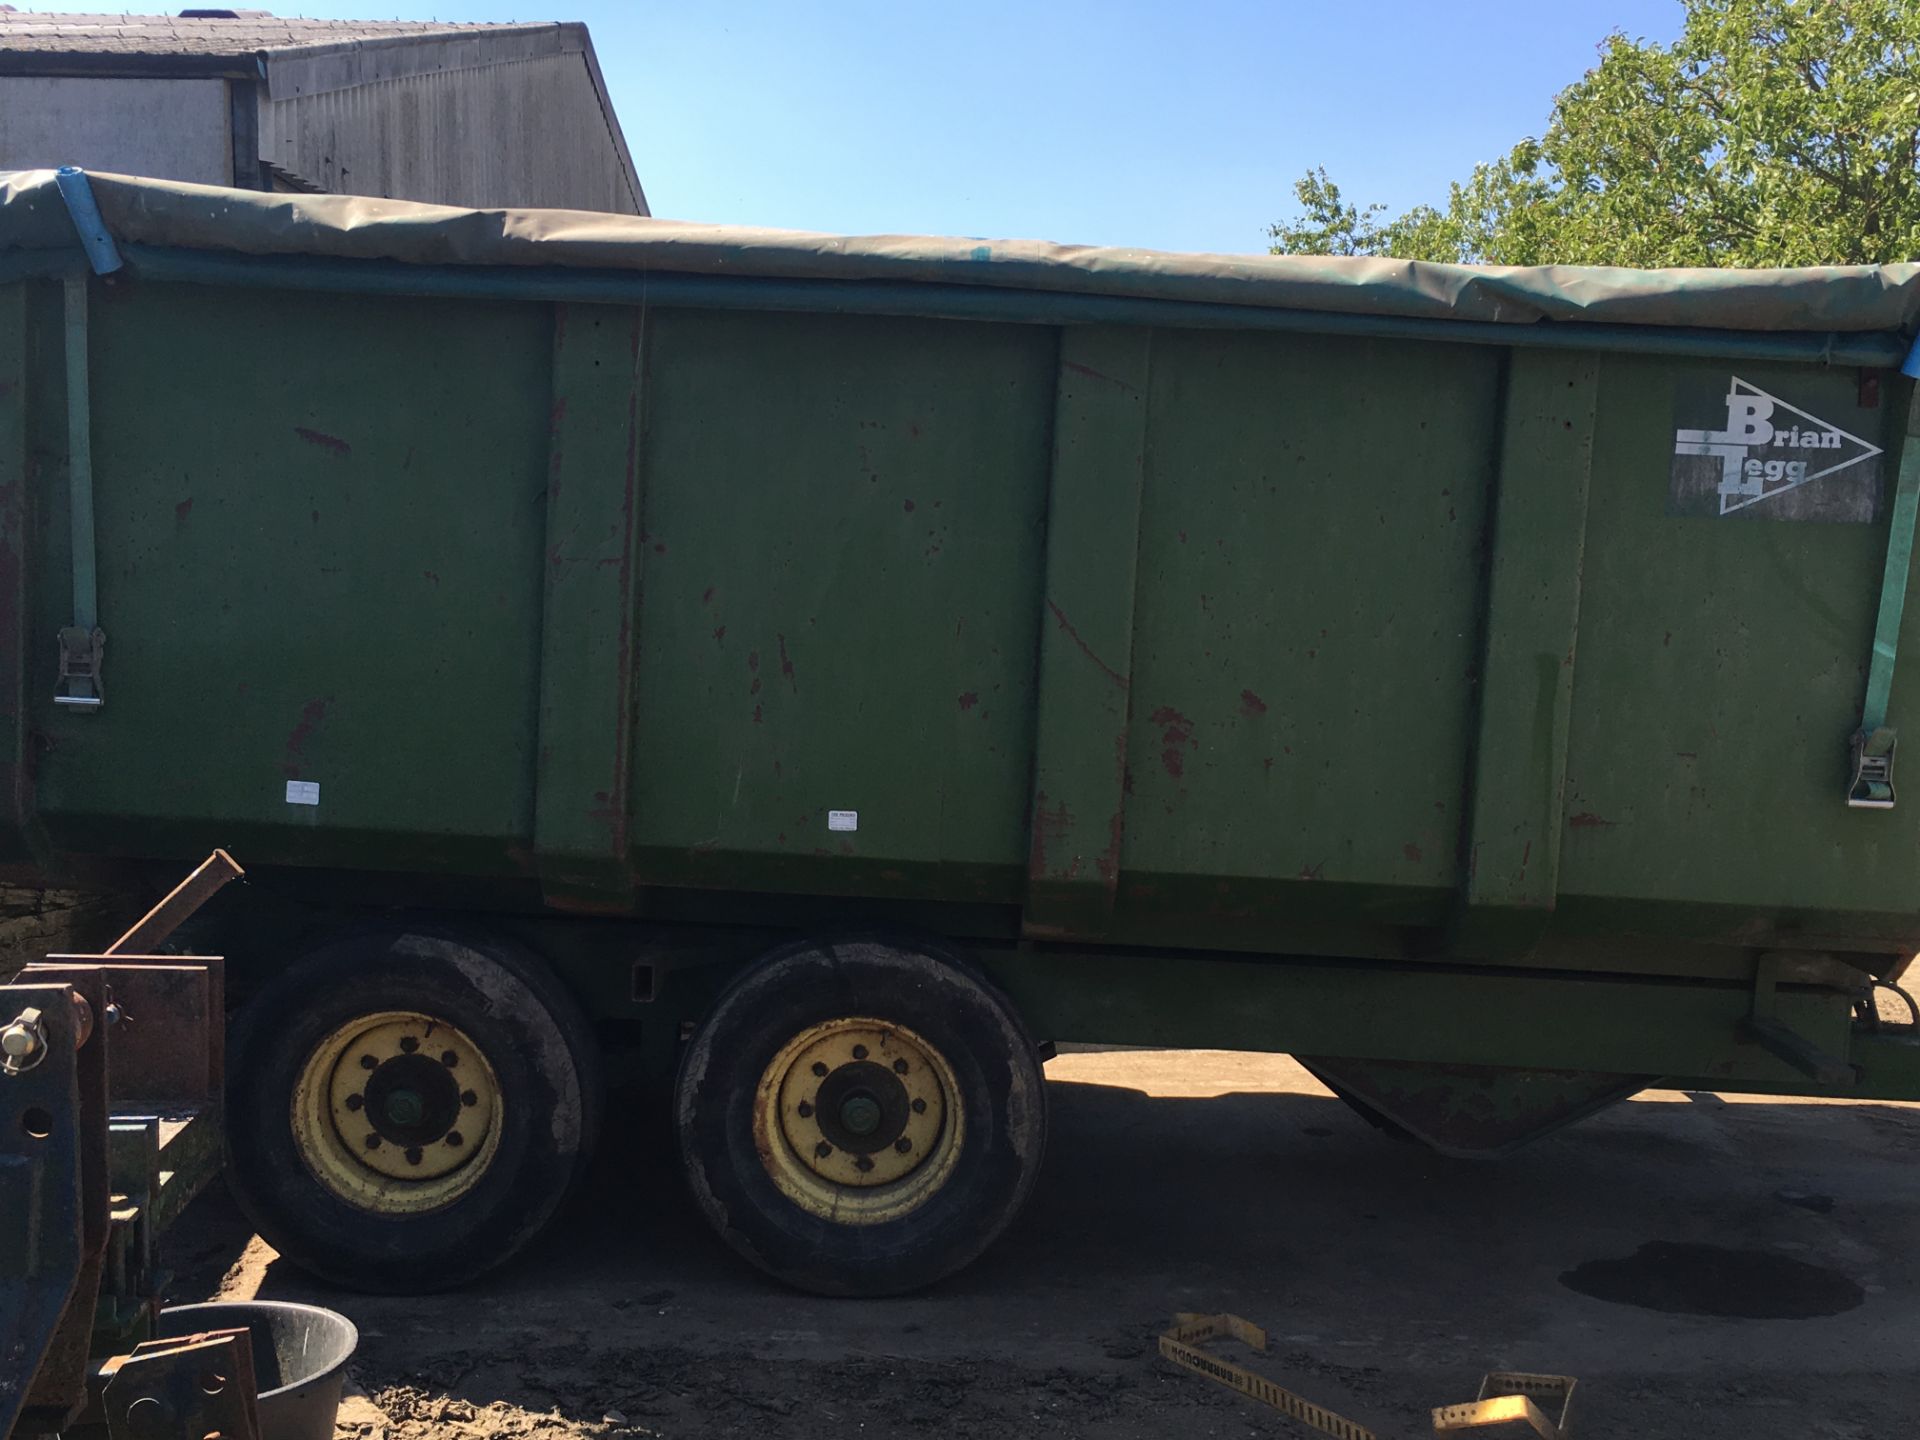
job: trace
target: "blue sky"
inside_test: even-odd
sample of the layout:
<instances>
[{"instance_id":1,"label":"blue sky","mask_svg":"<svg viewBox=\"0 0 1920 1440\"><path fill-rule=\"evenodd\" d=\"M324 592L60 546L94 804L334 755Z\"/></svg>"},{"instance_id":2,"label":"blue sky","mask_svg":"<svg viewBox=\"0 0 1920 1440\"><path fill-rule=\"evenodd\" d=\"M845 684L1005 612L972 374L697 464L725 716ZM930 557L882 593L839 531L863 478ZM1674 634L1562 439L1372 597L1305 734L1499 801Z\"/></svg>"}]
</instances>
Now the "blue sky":
<instances>
[{"instance_id":1,"label":"blue sky","mask_svg":"<svg viewBox=\"0 0 1920 1440\"><path fill-rule=\"evenodd\" d=\"M285 14L364 18L586 20L653 211L660 216L861 233L899 231L1235 251L1264 249L1264 225L1292 212L1291 183L1312 165L1324 165L1350 198L1402 206L1444 199L1448 182L1542 128L1555 93L1588 69L1608 32L1671 41L1682 22L1679 0L1472 0L1447 5L1409 0L1162 0L978 0L966 5L915 0L738 0L725 4L567 0L548 8L520 0L428 0L249 0Z\"/></svg>"}]
</instances>

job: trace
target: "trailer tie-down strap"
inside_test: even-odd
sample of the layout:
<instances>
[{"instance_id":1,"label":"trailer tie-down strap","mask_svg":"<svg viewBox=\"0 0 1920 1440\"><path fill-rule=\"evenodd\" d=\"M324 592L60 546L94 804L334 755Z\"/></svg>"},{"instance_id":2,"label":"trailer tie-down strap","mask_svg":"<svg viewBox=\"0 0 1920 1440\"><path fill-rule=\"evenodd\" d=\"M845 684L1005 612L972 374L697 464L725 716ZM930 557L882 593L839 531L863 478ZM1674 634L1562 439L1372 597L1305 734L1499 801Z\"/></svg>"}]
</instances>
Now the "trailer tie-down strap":
<instances>
[{"instance_id":1,"label":"trailer tie-down strap","mask_svg":"<svg viewBox=\"0 0 1920 1440\"><path fill-rule=\"evenodd\" d=\"M1911 386L1866 693L1860 726L1850 740L1852 771L1847 798L1850 808L1891 809L1896 802L1892 773L1898 732L1886 722L1913 554L1916 520L1920 515L1920 385ZM1920 339L1915 342L1901 372L1920 381Z\"/></svg>"},{"instance_id":2,"label":"trailer tie-down strap","mask_svg":"<svg viewBox=\"0 0 1920 1440\"><path fill-rule=\"evenodd\" d=\"M103 659L106 637L98 622L88 343L88 276L83 272L66 276L64 284L64 337L68 423L68 478L73 585L73 621L59 630L59 665L54 703L83 712L97 710L104 704ZM123 261L102 217L83 169L63 166L55 178L92 272L104 276L122 268Z\"/></svg>"}]
</instances>

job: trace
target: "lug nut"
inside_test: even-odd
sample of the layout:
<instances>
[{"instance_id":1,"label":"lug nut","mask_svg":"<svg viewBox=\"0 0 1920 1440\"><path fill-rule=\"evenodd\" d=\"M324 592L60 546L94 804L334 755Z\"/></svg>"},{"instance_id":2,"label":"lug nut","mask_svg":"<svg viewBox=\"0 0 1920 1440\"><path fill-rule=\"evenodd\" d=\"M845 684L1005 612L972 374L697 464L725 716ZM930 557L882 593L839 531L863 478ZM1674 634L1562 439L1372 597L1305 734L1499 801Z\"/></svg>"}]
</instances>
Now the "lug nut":
<instances>
[{"instance_id":1,"label":"lug nut","mask_svg":"<svg viewBox=\"0 0 1920 1440\"><path fill-rule=\"evenodd\" d=\"M421 1149L416 1146L405 1150L405 1158L410 1165L419 1165L422 1161L423 1155Z\"/></svg>"},{"instance_id":2,"label":"lug nut","mask_svg":"<svg viewBox=\"0 0 1920 1440\"><path fill-rule=\"evenodd\" d=\"M364 1097L357 1093L347 1095L344 1104L349 1111L358 1111L364 1106Z\"/></svg>"},{"instance_id":3,"label":"lug nut","mask_svg":"<svg viewBox=\"0 0 1920 1440\"><path fill-rule=\"evenodd\" d=\"M375 1057L370 1054L363 1054L359 1059L360 1068L370 1071L377 1068L378 1062Z\"/></svg>"},{"instance_id":4,"label":"lug nut","mask_svg":"<svg viewBox=\"0 0 1920 1440\"><path fill-rule=\"evenodd\" d=\"M809 1118L813 1116L814 1112L814 1107L810 1102L802 1101L796 1106L798 1115L802 1118Z\"/></svg>"},{"instance_id":5,"label":"lug nut","mask_svg":"<svg viewBox=\"0 0 1920 1440\"><path fill-rule=\"evenodd\" d=\"M477 1093L471 1089L462 1092L460 1099L463 1106L471 1108L477 1105L478 1101Z\"/></svg>"},{"instance_id":6,"label":"lug nut","mask_svg":"<svg viewBox=\"0 0 1920 1440\"><path fill-rule=\"evenodd\" d=\"M893 1063L892 1067L895 1073L901 1075L907 1074L910 1068L908 1062L904 1059L896 1059Z\"/></svg>"},{"instance_id":7,"label":"lug nut","mask_svg":"<svg viewBox=\"0 0 1920 1440\"><path fill-rule=\"evenodd\" d=\"M852 1049L852 1057L856 1060L865 1060L868 1056L869 1052L866 1046L857 1044Z\"/></svg>"},{"instance_id":8,"label":"lug nut","mask_svg":"<svg viewBox=\"0 0 1920 1440\"><path fill-rule=\"evenodd\" d=\"M376 1133L370 1133L366 1135L364 1143L366 1148L370 1150L374 1150L379 1148L381 1144L381 1137Z\"/></svg>"},{"instance_id":9,"label":"lug nut","mask_svg":"<svg viewBox=\"0 0 1920 1440\"><path fill-rule=\"evenodd\" d=\"M927 1107L926 1101L921 1098L915 1098L911 1103L911 1108L914 1113L919 1114L925 1114Z\"/></svg>"},{"instance_id":10,"label":"lug nut","mask_svg":"<svg viewBox=\"0 0 1920 1440\"><path fill-rule=\"evenodd\" d=\"M855 1164L856 1169L864 1173L873 1170L873 1162L871 1158L865 1155L856 1157Z\"/></svg>"},{"instance_id":11,"label":"lug nut","mask_svg":"<svg viewBox=\"0 0 1920 1440\"><path fill-rule=\"evenodd\" d=\"M811 1068L813 1074L817 1077L825 1077L828 1073L828 1068L823 1062L815 1061Z\"/></svg>"},{"instance_id":12,"label":"lug nut","mask_svg":"<svg viewBox=\"0 0 1920 1440\"><path fill-rule=\"evenodd\" d=\"M895 1141L894 1147L897 1153L904 1154L909 1153L912 1148L912 1141L906 1137L902 1137Z\"/></svg>"},{"instance_id":13,"label":"lug nut","mask_svg":"<svg viewBox=\"0 0 1920 1440\"><path fill-rule=\"evenodd\" d=\"M451 1131L445 1137L444 1143L450 1147L459 1148L464 1142L464 1136L459 1131Z\"/></svg>"},{"instance_id":14,"label":"lug nut","mask_svg":"<svg viewBox=\"0 0 1920 1440\"><path fill-rule=\"evenodd\" d=\"M828 1158L833 1152L833 1146L824 1140L815 1145L815 1156L822 1159Z\"/></svg>"},{"instance_id":15,"label":"lug nut","mask_svg":"<svg viewBox=\"0 0 1920 1440\"><path fill-rule=\"evenodd\" d=\"M441 1063L448 1068L457 1068L459 1058L456 1052L447 1049L441 1056Z\"/></svg>"},{"instance_id":16,"label":"lug nut","mask_svg":"<svg viewBox=\"0 0 1920 1440\"><path fill-rule=\"evenodd\" d=\"M408 1054L416 1052L419 1048L419 1042L417 1038L410 1036L404 1036L399 1043L401 1051Z\"/></svg>"}]
</instances>

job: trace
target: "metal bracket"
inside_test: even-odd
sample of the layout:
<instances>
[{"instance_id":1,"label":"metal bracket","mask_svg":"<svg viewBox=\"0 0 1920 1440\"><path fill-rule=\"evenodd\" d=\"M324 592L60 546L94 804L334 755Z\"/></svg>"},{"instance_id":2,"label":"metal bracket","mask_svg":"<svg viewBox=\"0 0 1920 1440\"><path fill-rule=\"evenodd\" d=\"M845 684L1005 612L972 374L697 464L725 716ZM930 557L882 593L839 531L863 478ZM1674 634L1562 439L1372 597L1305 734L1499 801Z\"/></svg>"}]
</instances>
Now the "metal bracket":
<instances>
[{"instance_id":1,"label":"metal bracket","mask_svg":"<svg viewBox=\"0 0 1920 1440\"><path fill-rule=\"evenodd\" d=\"M0 1214L33 1218L33 1222L0 1227L0 1355L10 1363L0 1364L0 1435L64 1431L86 1402L86 1362L109 1231L107 1058L104 1027L84 1022L104 1009L104 987L96 976L79 984L29 984L0 989L0 1013L34 1010L47 1061L17 1075L0 1076Z\"/></svg>"},{"instance_id":2,"label":"metal bracket","mask_svg":"<svg viewBox=\"0 0 1920 1440\"><path fill-rule=\"evenodd\" d=\"M1852 775L1847 800L1849 808L1892 809L1895 805L1893 769L1898 733L1891 727L1881 726L1870 732L1856 732L1851 738Z\"/></svg>"},{"instance_id":3,"label":"metal bracket","mask_svg":"<svg viewBox=\"0 0 1920 1440\"><path fill-rule=\"evenodd\" d=\"M1859 1081L1855 1068L1845 1060L1830 1054L1776 1017L1777 986L1787 957L1768 952L1757 959L1751 1011L1740 1025L1742 1036L1801 1073L1828 1087L1851 1087Z\"/></svg>"},{"instance_id":4,"label":"metal bracket","mask_svg":"<svg viewBox=\"0 0 1920 1440\"><path fill-rule=\"evenodd\" d=\"M1380 1440L1372 1430L1310 1401L1245 1368L1219 1359L1198 1347L1210 1340L1229 1336L1257 1351L1267 1351L1267 1337L1264 1329L1232 1314L1205 1315L1184 1313L1176 1315L1173 1326L1158 1337L1159 1352L1167 1360L1274 1409L1301 1424L1337 1440Z\"/></svg>"},{"instance_id":5,"label":"metal bracket","mask_svg":"<svg viewBox=\"0 0 1920 1440\"><path fill-rule=\"evenodd\" d=\"M104 632L96 626L90 630L77 626L67 626L59 631L60 660L58 682L54 698L56 704L94 711L104 704L102 667L105 638Z\"/></svg>"},{"instance_id":6,"label":"metal bracket","mask_svg":"<svg viewBox=\"0 0 1920 1440\"><path fill-rule=\"evenodd\" d=\"M1483 1379L1476 1401L1438 1408L1431 1413L1434 1432L1444 1434L1495 1426L1509 1426L1516 1421L1527 1423L1542 1440L1565 1440L1570 1435L1572 1400L1576 1384L1575 1377L1498 1371L1488 1373ZM1558 1406L1558 1418L1551 1418L1536 1401Z\"/></svg>"},{"instance_id":7,"label":"metal bracket","mask_svg":"<svg viewBox=\"0 0 1920 1440\"><path fill-rule=\"evenodd\" d=\"M110 1363L108 1378L100 1399L109 1440L148 1440L154 1436L217 1436L221 1440L260 1440L256 1379L249 1331L236 1329L143 1343L126 1357Z\"/></svg>"}]
</instances>

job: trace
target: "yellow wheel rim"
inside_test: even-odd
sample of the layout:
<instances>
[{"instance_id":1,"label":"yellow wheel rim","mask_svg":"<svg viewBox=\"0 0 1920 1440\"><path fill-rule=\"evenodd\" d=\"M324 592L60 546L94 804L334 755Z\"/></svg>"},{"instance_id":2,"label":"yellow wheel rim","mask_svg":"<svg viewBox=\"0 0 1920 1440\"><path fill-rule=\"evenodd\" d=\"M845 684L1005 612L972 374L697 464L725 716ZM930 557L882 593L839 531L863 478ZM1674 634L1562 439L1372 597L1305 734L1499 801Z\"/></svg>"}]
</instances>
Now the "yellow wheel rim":
<instances>
[{"instance_id":1,"label":"yellow wheel rim","mask_svg":"<svg viewBox=\"0 0 1920 1440\"><path fill-rule=\"evenodd\" d=\"M956 1073L939 1050L912 1030L874 1018L845 1018L810 1027L787 1042L764 1069L754 1102L754 1140L768 1174L782 1194L809 1212L840 1223L868 1226L899 1218L923 1206L950 1179L964 1139L964 1116Z\"/></svg>"},{"instance_id":2,"label":"yellow wheel rim","mask_svg":"<svg viewBox=\"0 0 1920 1440\"><path fill-rule=\"evenodd\" d=\"M395 1011L364 1015L334 1030L309 1053L297 1079L291 1106L292 1133L299 1156L316 1179L336 1196L363 1209L388 1215L415 1214L442 1208L466 1194L488 1170L499 1145L501 1103L497 1076L479 1048L455 1026L422 1013Z\"/></svg>"}]
</instances>

